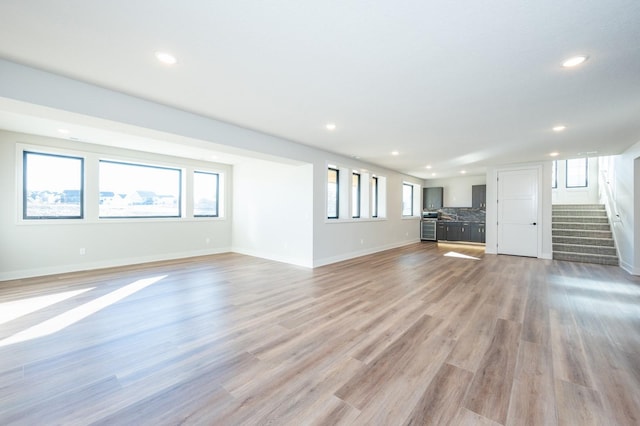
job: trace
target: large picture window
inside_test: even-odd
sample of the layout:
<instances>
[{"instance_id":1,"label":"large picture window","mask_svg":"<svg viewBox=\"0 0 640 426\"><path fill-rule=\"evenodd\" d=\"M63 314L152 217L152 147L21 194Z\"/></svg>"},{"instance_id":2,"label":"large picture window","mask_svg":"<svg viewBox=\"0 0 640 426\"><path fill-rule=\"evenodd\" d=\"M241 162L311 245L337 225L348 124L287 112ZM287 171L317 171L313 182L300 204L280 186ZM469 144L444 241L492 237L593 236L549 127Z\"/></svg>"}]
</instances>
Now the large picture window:
<instances>
[{"instance_id":1,"label":"large picture window","mask_svg":"<svg viewBox=\"0 0 640 426\"><path fill-rule=\"evenodd\" d=\"M557 188L557 161L552 161L552 188Z\"/></svg>"},{"instance_id":2,"label":"large picture window","mask_svg":"<svg viewBox=\"0 0 640 426\"><path fill-rule=\"evenodd\" d=\"M339 169L329 167L328 170L328 177L327 200L327 217L330 219L337 219L339 215Z\"/></svg>"},{"instance_id":3,"label":"large picture window","mask_svg":"<svg viewBox=\"0 0 640 426\"><path fill-rule=\"evenodd\" d=\"M194 217L219 217L219 175L215 173L203 172L195 171L193 178L194 210Z\"/></svg>"},{"instance_id":4,"label":"large picture window","mask_svg":"<svg viewBox=\"0 0 640 426\"><path fill-rule=\"evenodd\" d=\"M23 156L23 219L83 219L84 192L83 185L84 162L83 158L59 155L24 151Z\"/></svg>"},{"instance_id":5,"label":"large picture window","mask_svg":"<svg viewBox=\"0 0 640 426\"><path fill-rule=\"evenodd\" d=\"M179 169L128 163L101 160L99 164L99 189L100 193L99 206L99 218L138 218L181 217L181 170Z\"/></svg>"},{"instance_id":6,"label":"large picture window","mask_svg":"<svg viewBox=\"0 0 640 426\"><path fill-rule=\"evenodd\" d=\"M588 177L587 170L588 165L587 158L580 158L574 159L566 160L566 187L569 188L583 187L587 187L588 184L587 175Z\"/></svg>"}]
</instances>

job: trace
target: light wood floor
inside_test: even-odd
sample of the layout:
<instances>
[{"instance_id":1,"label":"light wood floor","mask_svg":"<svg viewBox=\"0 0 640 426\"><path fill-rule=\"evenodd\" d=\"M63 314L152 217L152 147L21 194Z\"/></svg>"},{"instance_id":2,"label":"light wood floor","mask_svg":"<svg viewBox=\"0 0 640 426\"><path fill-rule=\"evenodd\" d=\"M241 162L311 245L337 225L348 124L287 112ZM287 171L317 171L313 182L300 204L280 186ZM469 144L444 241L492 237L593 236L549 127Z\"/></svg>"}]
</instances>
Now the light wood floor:
<instances>
[{"instance_id":1,"label":"light wood floor","mask_svg":"<svg viewBox=\"0 0 640 426\"><path fill-rule=\"evenodd\" d=\"M213 424L442 425L640 425L640 280L615 267L490 255L475 247L422 243L311 270L235 254L219 255L145 265L0 283L0 424L107 424L130 425ZM19 316L18 301L30 298L38 310ZM451 250L480 260L443 256Z\"/></svg>"}]
</instances>

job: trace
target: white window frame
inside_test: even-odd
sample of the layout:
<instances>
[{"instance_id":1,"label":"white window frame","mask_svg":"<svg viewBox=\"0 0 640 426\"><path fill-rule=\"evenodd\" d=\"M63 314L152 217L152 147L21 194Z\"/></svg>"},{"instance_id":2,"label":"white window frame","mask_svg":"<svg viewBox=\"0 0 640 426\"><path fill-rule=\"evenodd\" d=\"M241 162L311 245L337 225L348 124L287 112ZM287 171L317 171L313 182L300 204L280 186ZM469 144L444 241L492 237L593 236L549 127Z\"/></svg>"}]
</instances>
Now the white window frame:
<instances>
[{"instance_id":1,"label":"white window frame","mask_svg":"<svg viewBox=\"0 0 640 426\"><path fill-rule=\"evenodd\" d=\"M325 169L325 198L325 223L336 223L366 221L386 220L386 177L361 168L351 167L327 161ZM338 170L338 218L328 217L329 198L328 179L328 171L331 169ZM372 208L371 179L374 175L377 179L378 185L378 217L371 217ZM360 175L360 184L359 217L357 216L358 210L354 208L353 177L355 174Z\"/></svg>"}]
</instances>

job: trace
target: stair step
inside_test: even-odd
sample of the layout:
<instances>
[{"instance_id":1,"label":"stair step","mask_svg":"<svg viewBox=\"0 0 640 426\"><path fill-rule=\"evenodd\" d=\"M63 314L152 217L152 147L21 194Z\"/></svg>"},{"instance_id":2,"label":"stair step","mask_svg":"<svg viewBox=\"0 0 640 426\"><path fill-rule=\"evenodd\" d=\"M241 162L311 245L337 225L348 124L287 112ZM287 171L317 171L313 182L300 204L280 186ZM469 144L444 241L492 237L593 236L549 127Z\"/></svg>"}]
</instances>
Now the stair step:
<instances>
[{"instance_id":1,"label":"stair step","mask_svg":"<svg viewBox=\"0 0 640 426\"><path fill-rule=\"evenodd\" d=\"M610 256L617 256L617 252L615 247L603 246L586 245L582 245L559 243L553 243L553 252L561 252L581 254L598 254Z\"/></svg>"},{"instance_id":2,"label":"stair step","mask_svg":"<svg viewBox=\"0 0 640 426\"><path fill-rule=\"evenodd\" d=\"M605 206L600 204L583 204L579 205L567 204L554 204L552 208L552 234L553 256L554 260L561 260L619 266L619 261L606 211Z\"/></svg>"},{"instance_id":3,"label":"stair step","mask_svg":"<svg viewBox=\"0 0 640 426\"><path fill-rule=\"evenodd\" d=\"M579 217L585 216L598 217L606 217L606 210L597 210L587 209L577 210L573 209L571 210L567 210L561 209L563 210L552 210L552 217L570 216Z\"/></svg>"},{"instance_id":4,"label":"stair step","mask_svg":"<svg viewBox=\"0 0 640 426\"><path fill-rule=\"evenodd\" d=\"M552 216L552 222L556 222L556 221L560 222L569 223L604 223L609 224L607 216L556 216L554 213Z\"/></svg>"},{"instance_id":5,"label":"stair step","mask_svg":"<svg viewBox=\"0 0 640 426\"><path fill-rule=\"evenodd\" d=\"M577 210L605 210L604 204L552 204L552 210L572 209Z\"/></svg>"},{"instance_id":6,"label":"stair step","mask_svg":"<svg viewBox=\"0 0 640 426\"><path fill-rule=\"evenodd\" d=\"M564 236L575 237L598 238L612 238L612 232L609 230L597 230L575 229L560 229L552 226L552 236Z\"/></svg>"},{"instance_id":7,"label":"stair step","mask_svg":"<svg viewBox=\"0 0 640 426\"><path fill-rule=\"evenodd\" d=\"M552 224L552 230L591 230L610 231L610 227L609 223L592 223L570 222L557 222L553 221Z\"/></svg>"},{"instance_id":8,"label":"stair step","mask_svg":"<svg viewBox=\"0 0 640 426\"><path fill-rule=\"evenodd\" d=\"M589 245L607 247L615 247L615 244L612 238L590 238L582 237L556 236L552 236L552 243L555 244L562 243L566 244L583 245Z\"/></svg>"},{"instance_id":9,"label":"stair step","mask_svg":"<svg viewBox=\"0 0 640 426\"><path fill-rule=\"evenodd\" d=\"M618 266L619 262L617 256L610 256L598 254L581 254L562 252L554 252L553 255L554 260L560 260L577 262L592 263L596 264Z\"/></svg>"}]
</instances>

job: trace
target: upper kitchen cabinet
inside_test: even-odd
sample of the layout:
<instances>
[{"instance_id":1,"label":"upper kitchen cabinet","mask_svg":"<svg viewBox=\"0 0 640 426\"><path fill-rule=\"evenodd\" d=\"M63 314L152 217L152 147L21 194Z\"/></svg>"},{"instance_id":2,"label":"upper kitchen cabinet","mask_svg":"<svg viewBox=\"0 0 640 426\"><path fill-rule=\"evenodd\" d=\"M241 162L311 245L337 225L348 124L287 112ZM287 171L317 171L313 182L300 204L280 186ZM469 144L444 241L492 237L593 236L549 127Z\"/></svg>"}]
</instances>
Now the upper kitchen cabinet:
<instances>
[{"instance_id":1,"label":"upper kitchen cabinet","mask_svg":"<svg viewBox=\"0 0 640 426\"><path fill-rule=\"evenodd\" d=\"M428 188L423 188L423 210L435 210L443 208L443 187L430 187Z\"/></svg>"},{"instance_id":2,"label":"upper kitchen cabinet","mask_svg":"<svg viewBox=\"0 0 640 426\"><path fill-rule=\"evenodd\" d=\"M475 208L486 209L486 185L472 185L472 207Z\"/></svg>"}]
</instances>

